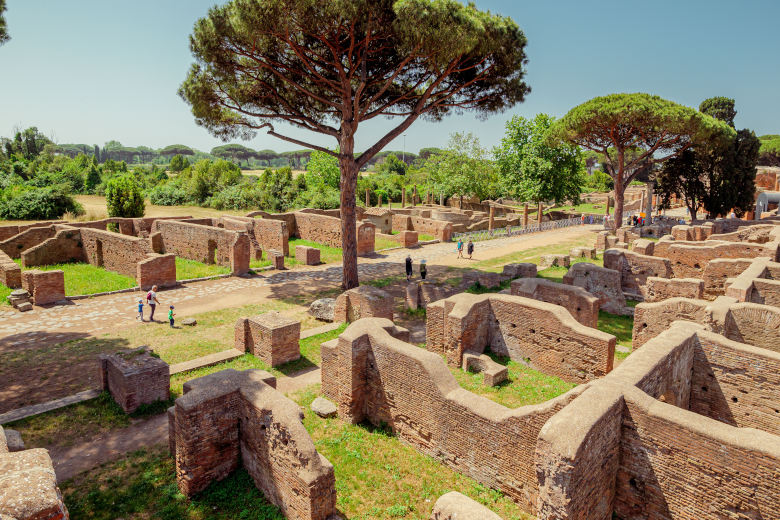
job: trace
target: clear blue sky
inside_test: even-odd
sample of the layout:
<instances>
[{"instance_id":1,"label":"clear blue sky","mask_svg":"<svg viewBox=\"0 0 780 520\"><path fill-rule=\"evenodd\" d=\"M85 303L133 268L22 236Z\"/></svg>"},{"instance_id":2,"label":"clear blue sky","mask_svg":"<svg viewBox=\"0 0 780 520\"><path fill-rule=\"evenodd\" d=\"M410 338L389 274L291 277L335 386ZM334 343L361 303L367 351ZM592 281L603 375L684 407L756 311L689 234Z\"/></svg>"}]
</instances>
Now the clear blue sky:
<instances>
[{"instance_id":1,"label":"clear blue sky","mask_svg":"<svg viewBox=\"0 0 780 520\"><path fill-rule=\"evenodd\" d=\"M488 148L498 143L506 120L516 113L528 117L543 111L559 117L588 98L614 92L646 91L696 108L703 98L720 95L737 99L737 126L753 128L758 134L780 133L780 38L776 37L780 10L779 0L658 0L654 2L555 0L476 0L478 7L511 16L527 34L529 58L527 80L533 90L524 103L481 122L468 115L448 117L442 125L417 121L407 133L405 149L416 152L422 146L444 146L451 131L473 131ZM124 1L92 0L8 0L7 19L12 40L0 49L0 135L9 136L15 126L36 126L58 142L101 143L114 138L129 146L145 145L155 147L180 142L206 151L221 142L196 125L187 105L175 94L192 61L187 40L195 20L205 15L215 0L144 0ZM358 148L370 146L390 125L385 121L360 126ZM288 150L296 147L261 133L246 145L258 149ZM335 148L335 142L315 137L314 142ZM400 137L389 148L402 149L403 143Z\"/></svg>"}]
</instances>

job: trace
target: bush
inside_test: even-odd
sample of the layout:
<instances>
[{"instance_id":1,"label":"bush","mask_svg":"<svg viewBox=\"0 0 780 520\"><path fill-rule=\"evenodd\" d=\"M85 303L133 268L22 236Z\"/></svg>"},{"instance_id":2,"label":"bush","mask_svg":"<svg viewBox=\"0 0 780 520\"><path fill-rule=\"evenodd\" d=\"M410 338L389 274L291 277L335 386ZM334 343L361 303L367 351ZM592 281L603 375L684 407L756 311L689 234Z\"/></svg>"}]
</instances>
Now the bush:
<instances>
[{"instance_id":1,"label":"bush","mask_svg":"<svg viewBox=\"0 0 780 520\"><path fill-rule=\"evenodd\" d=\"M143 217L145 210L145 202L140 189L132 176L127 175L111 179L106 186L106 200L109 217L119 217L132 218Z\"/></svg>"},{"instance_id":2,"label":"bush","mask_svg":"<svg viewBox=\"0 0 780 520\"><path fill-rule=\"evenodd\" d=\"M75 215L84 214L84 209L60 186L40 188L25 188L17 187L4 190L0 196L0 218L6 219L23 220L56 219L61 217L64 213L69 212Z\"/></svg>"},{"instance_id":3,"label":"bush","mask_svg":"<svg viewBox=\"0 0 780 520\"><path fill-rule=\"evenodd\" d=\"M614 185L613 179L606 173L600 170L595 170L591 176L586 177L586 186L598 192L606 192L612 190Z\"/></svg>"},{"instance_id":4,"label":"bush","mask_svg":"<svg viewBox=\"0 0 780 520\"><path fill-rule=\"evenodd\" d=\"M231 186L225 189L212 196L209 202L210 207L221 210L228 209L237 210L258 208L260 194L256 191L252 185L245 184Z\"/></svg>"},{"instance_id":5,"label":"bush","mask_svg":"<svg viewBox=\"0 0 780 520\"><path fill-rule=\"evenodd\" d=\"M189 161L180 154L172 156L169 167L172 172L181 172L186 168L190 166Z\"/></svg>"},{"instance_id":6,"label":"bush","mask_svg":"<svg viewBox=\"0 0 780 520\"><path fill-rule=\"evenodd\" d=\"M151 189L149 193L150 202L155 205L168 206L173 206L184 205L190 202L187 192L177 184L173 182L169 182L164 184L158 185Z\"/></svg>"}]
</instances>

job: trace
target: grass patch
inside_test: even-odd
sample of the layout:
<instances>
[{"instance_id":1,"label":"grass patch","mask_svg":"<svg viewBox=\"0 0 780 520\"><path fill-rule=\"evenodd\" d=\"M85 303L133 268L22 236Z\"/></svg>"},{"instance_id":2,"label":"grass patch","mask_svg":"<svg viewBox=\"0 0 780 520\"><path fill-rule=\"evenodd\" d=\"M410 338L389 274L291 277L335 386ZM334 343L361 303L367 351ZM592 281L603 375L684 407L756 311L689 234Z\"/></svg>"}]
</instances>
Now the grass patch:
<instances>
[{"instance_id":1,"label":"grass patch","mask_svg":"<svg viewBox=\"0 0 780 520\"><path fill-rule=\"evenodd\" d=\"M434 240L436 238L432 235L423 233L418 233L418 241L422 242Z\"/></svg>"},{"instance_id":2,"label":"grass patch","mask_svg":"<svg viewBox=\"0 0 780 520\"><path fill-rule=\"evenodd\" d=\"M488 387L483 382L483 373L468 372L458 368L452 367L450 369L458 383L464 389L492 400L504 406L511 408L541 403L554 398L574 388L576 384L566 382L554 376L550 376L507 358L488 353L492 359L508 368L508 379L496 387Z\"/></svg>"},{"instance_id":3,"label":"grass patch","mask_svg":"<svg viewBox=\"0 0 780 520\"><path fill-rule=\"evenodd\" d=\"M599 311L598 329L604 332L614 335L617 339L617 344L627 348L632 349L632 333L634 320L633 316L614 315L603 311ZM616 350L615 357L619 359L625 359L630 353L621 352Z\"/></svg>"},{"instance_id":4,"label":"grass patch","mask_svg":"<svg viewBox=\"0 0 780 520\"><path fill-rule=\"evenodd\" d=\"M438 497L449 491L458 491L485 505L507 520L530 519L508 498L501 493L481 485L472 479L457 473L431 458L404 444L386 428L379 428L369 425L349 425L336 418L323 419L311 412L310 405L320 389L316 385L292 397L305 411L304 425L314 441L318 451L334 465L337 491L337 506L347 519L382 519L397 518L427 520Z\"/></svg>"},{"instance_id":5,"label":"grass patch","mask_svg":"<svg viewBox=\"0 0 780 520\"><path fill-rule=\"evenodd\" d=\"M406 277L398 275L400 276L392 276L376 279L363 281L362 284L373 286L378 288L382 288L386 287L403 280Z\"/></svg>"},{"instance_id":6,"label":"grass patch","mask_svg":"<svg viewBox=\"0 0 780 520\"><path fill-rule=\"evenodd\" d=\"M64 263L26 268L22 267L23 270L34 269L43 271L60 270L64 271L65 291L67 296L85 295L134 288L137 284L134 278L85 263L79 262L77 263ZM21 266L21 259L14 260Z\"/></svg>"},{"instance_id":7,"label":"grass patch","mask_svg":"<svg viewBox=\"0 0 780 520\"><path fill-rule=\"evenodd\" d=\"M592 246L596 236L583 236L576 239L553 245L536 247L514 252L506 255L473 263L470 267L476 269L487 271L500 272L505 264L521 262L529 262L539 264L543 255L552 254L568 254L571 248L582 246ZM604 265L601 259L595 260L586 260L599 265ZM583 261L587 259L574 259L574 261Z\"/></svg>"},{"instance_id":8,"label":"grass patch","mask_svg":"<svg viewBox=\"0 0 780 520\"><path fill-rule=\"evenodd\" d=\"M7 299L7 298L11 293L14 290L2 284L0 284L0 305L10 305L10 304Z\"/></svg>"},{"instance_id":9,"label":"grass patch","mask_svg":"<svg viewBox=\"0 0 780 520\"><path fill-rule=\"evenodd\" d=\"M296 245L301 245L314 247L320 250L320 259L322 263L337 263L342 261L342 249L299 238L289 238L289 251L292 256L285 259L286 264L289 259L294 259L294 251Z\"/></svg>"},{"instance_id":10,"label":"grass patch","mask_svg":"<svg viewBox=\"0 0 780 520\"><path fill-rule=\"evenodd\" d=\"M175 260L176 262L176 274L177 280L183 280L207 277L226 274L230 274L231 270L229 267L223 266L216 264L206 264L196 261L183 258L177 256Z\"/></svg>"},{"instance_id":11,"label":"grass patch","mask_svg":"<svg viewBox=\"0 0 780 520\"><path fill-rule=\"evenodd\" d=\"M377 251L385 249L392 248L400 247L402 245L398 241L393 239L382 237L375 237L375 250Z\"/></svg>"},{"instance_id":12,"label":"grass patch","mask_svg":"<svg viewBox=\"0 0 780 520\"><path fill-rule=\"evenodd\" d=\"M246 471L241 468L222 481L214 483L201 493L190 499L181 494L176 484L175 464L165 448L137 451L124 458L61 484L66 504L72 518L89 518L97 520L112 520L116 518L150 518L200 520L204 519L225 520L239 519L264 520L285 520L280 511L266 500L254 484Z\"/></svg>"},{"instance_id":13,"label":"grass patch","mask_svg":"<svg viewBox=\"0 0 780 520\"><path fill-rule=\"evenodd\" d=\"M173 401L163 401L140 406L133 414L127 415L107 392L103 392L100 396L94 399L41 414L5 425L6 427L18 430L22 433L27 448L60 446L64 447L93 438L110 430L129 426L132 419L146 417L164 412L171 405Z\"/></svg>"}]
</instances>

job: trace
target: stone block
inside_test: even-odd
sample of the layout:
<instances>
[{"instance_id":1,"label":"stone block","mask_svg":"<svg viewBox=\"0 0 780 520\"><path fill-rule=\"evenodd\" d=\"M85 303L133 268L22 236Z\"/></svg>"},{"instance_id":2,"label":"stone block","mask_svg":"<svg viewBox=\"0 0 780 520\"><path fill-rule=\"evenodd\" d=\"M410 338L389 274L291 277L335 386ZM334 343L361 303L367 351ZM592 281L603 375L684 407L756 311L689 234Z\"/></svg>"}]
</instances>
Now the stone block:
<instances>
[{"instance_id":1,"label":"stone block","mask_svg":"<svg viewBox=\"0 0 780 520\"><path fill-rule=\"evenodd\" d=\"M0 453L0 518L12 520L67 520L69 515L58 486L52 462L46 449L31 449L13 453Z\"/></svg>"},{"instance_id":2,"label":"stone block","mask_svg":"<svg viewBox=\"0 0 780 520\"><path fill-rule=\"evenodd\" d=\"M147 291L156 284L159 287L170 287L177 284L175 254L150 254L147 258L138 262L136 279L139 286L143 291Z\"/></svg>"},{"instance_id":3,"label":"stone block","mask_svg":"<svg viewBox=\"0 0 780 520\"><path fill-rule=\"evenodd\" d=\"M311 410L320 417L327 418L336 416L338 410L336 406L330 401L322 397L318 397L311 403Z\"/></svg>"},{"instance_id":4,"label":"stone block","mask_svg":"<svg viewBox=\"0 0 780 520\"><path fill-rule=\"evenodd\" d=\"M406 248L413 247L418 245L418 233L415 231L400 231L396 236L401 246Z\"/></svg>"},{"instance_id":5,"label":"stone block","mask_svg":"<svg viewBox=\"0 0 780 520\"><path fill-rule=\"evenodd\" d=\"M393 297L388 293L378 288L372 286L364 285L344 292L338 296L335 303L334 314L334 321L339 322L352 322L364 318L370 317L385 318L392 321L393 317L393 308L394 304Z\"/></svg>"},{"instance_id":6,"label":"stone block","mask_svg":"<svg viewBox=\"0 0 780 520\"><path fill-rule=\"evenodd\" d=\"M633 252L643 255L652 256L654 252L655 242L645 239L637 239L632 244L632 248Z\"/></svg>"},{"instance_id":7,"label":"stone block","mask_svg":"<svg viewBox=\"0 0 780 520\"><path fill-rule=\"evenodd\" d=\"M627 307L621 283L621 272L601 267L585 262L580 262L571 266L569 270L563 278L563 283L580 287L599 299L600 309L613 314L626 315L631 314L631 308Z\"/></svg>"},{"instance_id":8,"label":"stone block","mask_svg":"<svg viewBox=\"0 0 780 520\"><path fill-rule=\"evenodd\" d=\"M570 250L570 258L577 258L596 259L597 255L596 248L584 247L575 247Z\"/></svg>"},{"instance_id":9,"label":"stone block","mask_svg":"<svg viewBox=\"0 0 780 520\"><path fill-rule=\"evenodd\" d=\"M195 326L197 325L197 321L193 318L186 318L181 321L182 326Z\"/></svg>"},{"instance_id":10,"label":"stone block","mask_svg":"<svg viewBox=\"0 0 780 520\"><path fill-rule=\"evenodd\" d=\"M281 270L285 269L284 262L284 256L281 252L273 250L269 250L268 253L269 260L271 260L271 264L274 269Z\"/></svg>"},{"instance_id":11,"label":"stone block","mask_svg":"<svg viewBox=\"0 0 780 520\"><path fill-rule=\"evenodd\" d=\"M617 237L613 235L607 235L604 240L605 245L604 249L607 249L615 247L615 246L619 241Z\"/></svg>"},{"instance_id":12,"label":"stone block","mask_svg":"<svg viewBox=\"0 0 780 520\"><path fill-rule=\"evenodd\" d=\"M23 274L22 284L24 289L28 291L32 297L32 302L36 305L45 305L54 303L65 299L65 293L64 272L61 270L45 271L33 270L25 270Z\"/></svg>"},{"instance_id":13,"label":"stone block","mask_svg":"<svg viewBox=\"0 0 780 520\"><path fill-rule=\"evenodd\" d=\"M335 298L322 298L312 302L308 310L308 313L317 319L328 322L332 322L334 318Z\"/></svg>"},{"instance_id":14,"label":"stone block","mask_svg":"<svg viewBox=\"0 0 780 520\"><path fill-rule=\"evenodd\" d=\"M519 278L535 278L537 274L537 268L536 264L530 263L512 263L504 265L502 274L512 279Z\"/></svg>"},{"instance_id":15,"label":"stone block","mask_svg":"<svg viewBox=\"0 0 780 520\"><path fill-rule=\"evenodd\" d=\"M273 367L279 366L283 364L300 358L300 322L284 316L277 312L269 312L252 318L239 318L236 324L235 335L236 342L235 348L241 351L251 353Z\"/></svg>"},{"instance_id":16,"label":"stone block","mask_svg":"<svg viewBox=\"0 0 780 520\"><path fill-rule=\"evenodd\" d=\"M13 289L22 287L21 267L8 256L0 250L0 284Z\"/></svg>"},{"instance_id":17,"label":"stone block","mask_svg":"<svg viewBox=\"0 0 780 520\"><path fill-rule=\"evenodd\" d=\"M25 447L21 434L21 433L16 430L10 429L5 429L4 431L6 442L8 452L16 452L23 451Z\"/></svg>"},{"instance_id":18,"label":"stone block","mask_svg":"<svg viewBox=\"0 0 780 520\"><path fill-rule=\"evenodd\" d=\"M304 265L316 265L320 264L320 249L308 246L300 245L295 246L295 257L298 262Z\"/></svg>"},{"instance_id":19,"label":"stone block","mask_svg":"<svg viewBox=\"0 0 780 520\"><path fill-rule=\"evenodd\" d=\"M458 492L453 491L441 496L434 505L430 520L502 520L499 516L486 507L470 498Z\"/></svg>"},{"instance_id":20,"label":"stone block","mask_svg":"<svg viewBox=\"0 0 780 520\"><path fill-rule=\"evenodd\" d=\"M540 266L542 269L552 267L564 267L568 268L571 264L569 255L561 254L552 254L548 255L542 255Z\"/></svg>"},{"instance_id":21,"label":"stone block","mask_svg":"<svg viewBox=\"0 0 780 520\"><path fill-rule=\"evenodd\" d=\"M169 366L164 361L152 355L152 351L146 347L142 347L133 350L111 354L102 354L98 357L100 377L103 390L109 391L113 398L126 413L133 413L140 405L169 400L170 377Z\"/></svg>"},{"instance_id":22,"label":"stone block","mask_svg":"<svg viewBox=\"0 0 780 520\"><path fill-rule=\"evenodd\" d=\"M463 369L467 371L479 372L483 373L483 381L486 386L497 386L508 378L508 368L494 361L487 355L468 351L463 353Z\"/></svg>"}]
</instances>

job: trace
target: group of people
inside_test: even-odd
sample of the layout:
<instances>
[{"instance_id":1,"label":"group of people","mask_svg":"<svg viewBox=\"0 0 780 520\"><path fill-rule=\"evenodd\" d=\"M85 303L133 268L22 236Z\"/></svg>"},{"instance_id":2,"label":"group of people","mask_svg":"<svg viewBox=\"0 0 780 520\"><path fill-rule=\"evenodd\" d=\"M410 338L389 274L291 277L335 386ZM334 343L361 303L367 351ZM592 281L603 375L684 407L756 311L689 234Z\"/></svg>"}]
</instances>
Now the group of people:
<instances>
[{"instance_id":1,"label":"group of people","mask_svg":"<svg viewBox=\"0 0 780 520\"><path fill-rule=\"evenodd\" d=\"M462 238L458 238L457 247L458 258L464 258L463 254L464 244ZM474 251L474 244L470 238L466 246L467 253L469 259L471 259Z\"/></svg>"},{"instance_id":2,"label":"group of people","mask_svg":"<svg viewBox=\"0 0 780 520\"><path fill-rule=\"evenodd\" d=\"M157 296L158 286L154 285L146 296L146 305L150 306L151 312L149 318L149 322L154 322L154 316L156 308L160 303ZM144 322L144 299L138 299L138 314L137 318L142 322ZM170 304L168 315L169 324L172 329L174 327L175 319L174 306Z\"/></svg>"},{"instance_id":3,"label":"group of people","mask_svg":"<svg viewBox=\"0 0 780 520\"><path fill-rule=\"evenodd\" d=\"M407 255L405 262L405 268L407 281L411 280L413 273L413 261L410 255ZM421 259L419 270L421 279L425 281L427 274L427 270L426 259Z\"/></svg>"}]
</instances>

